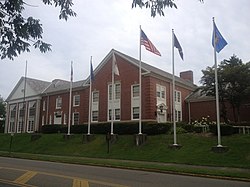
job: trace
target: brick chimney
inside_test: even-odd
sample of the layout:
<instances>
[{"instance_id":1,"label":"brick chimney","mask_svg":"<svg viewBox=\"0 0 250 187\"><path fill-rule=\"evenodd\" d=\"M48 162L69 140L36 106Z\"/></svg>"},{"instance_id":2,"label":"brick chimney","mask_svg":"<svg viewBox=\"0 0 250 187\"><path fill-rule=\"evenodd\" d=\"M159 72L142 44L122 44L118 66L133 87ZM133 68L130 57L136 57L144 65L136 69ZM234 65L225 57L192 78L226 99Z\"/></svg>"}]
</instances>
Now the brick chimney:
<instances>
[{"instance_id":1,"label":"brick chimney","mask_svg":"<svg viewBox=\"0 0 250 187\"><path fill-rule=\"evenodd\" d=\"M193 83L193 71L189 70L189 71L180 72L180 78L181 78L185 80L189 81Z\"/></svg>"}]
</instances>

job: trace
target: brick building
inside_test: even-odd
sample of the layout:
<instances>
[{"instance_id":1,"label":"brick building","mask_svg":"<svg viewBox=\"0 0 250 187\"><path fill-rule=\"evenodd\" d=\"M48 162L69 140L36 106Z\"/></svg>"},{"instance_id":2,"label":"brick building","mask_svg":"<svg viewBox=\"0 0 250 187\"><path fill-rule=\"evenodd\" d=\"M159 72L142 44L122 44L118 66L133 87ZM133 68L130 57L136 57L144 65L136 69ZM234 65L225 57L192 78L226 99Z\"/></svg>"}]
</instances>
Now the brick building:
<instances>
[{"instance_id":1,"label":"brick building","mask_svg":"<svg viewBox=\"0 0 250 187\"><path fill-rule=\"evenodd\" d=\"M105 122L111 120L111 106L112 96L111 92L112 88L112 55L114 53L119 71L119 76L115 74L114 81L114 117L115 121L130 121L139 119L139 61L127 55L112 49L94 70L94 79L92 82L91 122ZM141 119L144 121L153 121L164 122L172 120L172 93L171 89L172 85L172 74L166 72L150 65L142 62L141 66L142 70L142 114ZM33 131L38 130L42 125L49 124L60 124L67 125L69 112L69 95L70 81L55 79L50 83L38 80L37 83L44 82L44 87L33 95L37 97L37 103L39 103L36 107L37 114L35 127ZM71 125L88 123L90 76L87 79L73 83L72 92L72 102ZM185 99L197 88L193 83L193 74L191 70L180 74L181 77L175 77L176 90L175 94L176 118L177 121L188 121L188 108L185 103ZM18 90L14 89L7 100L8 109L5 132L17 132L18 118L11 118L12 115L18 116L17 109L13 110L14 105L19 106L23 101L23 95L19 95L19 100L11 96ZM25 127L24 132L30 132ZM29 121L25 120L24 125ZM23 88L21 84L19 89ZM28 113L28 107L26 113Z\"/></svg>"}]
</instances>

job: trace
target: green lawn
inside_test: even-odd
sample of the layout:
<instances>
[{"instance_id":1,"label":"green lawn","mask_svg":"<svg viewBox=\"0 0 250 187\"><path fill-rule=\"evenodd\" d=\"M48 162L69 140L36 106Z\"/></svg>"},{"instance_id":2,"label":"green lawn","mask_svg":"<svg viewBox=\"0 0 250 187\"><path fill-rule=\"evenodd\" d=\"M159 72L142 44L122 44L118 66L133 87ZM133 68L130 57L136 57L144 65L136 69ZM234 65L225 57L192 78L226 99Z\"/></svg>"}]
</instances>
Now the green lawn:
<instances>
[{"instance_id":1,"label":"green lawn","mask_svg":"<svg viewBox=\"0 0 250 187\"><path fill-rule=\"evenodd\" d=\"M133 135L119 135L119 139L115 144L111 145L110 153L107 153L107 144L104 135L95 135L95 139L91 142L86 144L82 144L82 135L75 135L71 140L64 140L62 134L43 134L41 138L35 141L31 141L31 134L15 134L13 138L12 147L12 152L39 154L58 155L80 157L103 158L121 159L130 160L153 161L158 162L187 164L196 165L219 166L236 167L250 169L250 135L237 135L222 137L222 144L229 147L229 151L225 153L215 153L211 151L211 147L216 145L217 141L217 137L208 137L198 134L183 134L177 135L177 140L179 144L184 146L179 150L172 150L168 148L168 145L173 143L173 135L166 135L148 136L146 144L142 146L138 147L134 145ZM0 134L0 151L5 152L9 152L10 148L10 134Z\"/></svg>"}]
</instances>

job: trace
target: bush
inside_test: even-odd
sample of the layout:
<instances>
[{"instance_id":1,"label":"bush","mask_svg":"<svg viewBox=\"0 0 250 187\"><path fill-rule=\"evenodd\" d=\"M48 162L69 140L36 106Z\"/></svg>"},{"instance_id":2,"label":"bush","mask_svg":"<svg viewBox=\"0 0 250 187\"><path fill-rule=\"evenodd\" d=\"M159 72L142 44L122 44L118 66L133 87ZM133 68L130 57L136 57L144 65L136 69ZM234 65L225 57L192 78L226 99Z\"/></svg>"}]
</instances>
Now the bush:
<instances>
[{"instance_id":1,"label":"bush","mask_svg":"<svg viewBox=\"0 0 250 187\"><path fill-rule=\"evenodd\" d=\"M144 133L150 135L164 134L168 132L172 126L172 124L170 123L145 122L142 122L142 133ZM139 133L139 128L138 121L133 121L135 122L114 122L113 130L115 135L116 134L124 135L131 134L135 134ZM90 130L91 134L107 134L111 129L111 124L110 122L106 122L104 123L95 123L91 124ZM43 133L67 133L68 130L68 126L62 125L43 125L41 131ZM74 134L79 134L83 133L83 134L87 133L88 125L86 124L82 124L84 125L72 125L70 129L70 132Z\"/></svg>"},{"instance_id":2,"label":"bush","mask_svg":"<svg viewBox=\"0 0 250 187\"><path fill-rule=\"evenodd\" d=\"M55 133L66 133L67 131L67 129L68 127L64 125L60 125L55 124L51 125L43 125L41 129L41 132L46 134Z\"/></svg>"},{"instance_id":3,"label":"bush","mask_svg":"<svg viewBox=\"0 0 250 187\"><path fill-rule=\"evenodd\" d=\"M234 134L234 130L233 126L224 124L220 124L220 131L222 136L226 136ZM217 125L210 125L209 128L211 133L218 135L217 134Z\"/></svg>"}]
</instances>

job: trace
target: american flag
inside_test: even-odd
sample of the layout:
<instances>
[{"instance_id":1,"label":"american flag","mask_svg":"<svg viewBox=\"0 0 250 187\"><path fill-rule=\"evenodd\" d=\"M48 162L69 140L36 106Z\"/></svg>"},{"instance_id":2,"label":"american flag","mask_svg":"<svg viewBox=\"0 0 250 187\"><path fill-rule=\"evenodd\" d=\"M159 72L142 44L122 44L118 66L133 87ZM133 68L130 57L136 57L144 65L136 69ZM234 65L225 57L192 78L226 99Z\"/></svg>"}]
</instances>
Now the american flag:
<instances>
[{"instance_id":1,"label":"american flag","mask_svg":"<svg viewBox=\"0 0 250 187\"><path fill-rule=\"evenodd\" d=\"M157 55L161 56L160 52L159 52L153 44L148 38L144 32L143 31L142 29L141 31L141 45L144 45L146 49L147 50Z\"/></svg>"}]
</instances>

